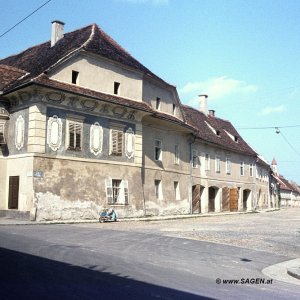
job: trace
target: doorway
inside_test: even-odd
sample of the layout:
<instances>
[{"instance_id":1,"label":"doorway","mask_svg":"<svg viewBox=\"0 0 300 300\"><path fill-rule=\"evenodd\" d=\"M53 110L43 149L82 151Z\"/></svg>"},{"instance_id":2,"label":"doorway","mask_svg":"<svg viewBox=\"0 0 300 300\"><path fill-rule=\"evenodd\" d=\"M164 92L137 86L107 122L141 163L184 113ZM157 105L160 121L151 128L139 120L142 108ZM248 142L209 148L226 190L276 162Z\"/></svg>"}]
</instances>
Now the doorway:
<instances>
[{"instance_id":1,"label":"doorway","mask_svg":"<svg viewBox=\"0 0 300 300\"><path fill-rule=\"evenodd\" d=\"M8 209L18 209L19 191L19 176L10 176L9 179L9 192L8 205Z\"/></svg>"}]
</instances>

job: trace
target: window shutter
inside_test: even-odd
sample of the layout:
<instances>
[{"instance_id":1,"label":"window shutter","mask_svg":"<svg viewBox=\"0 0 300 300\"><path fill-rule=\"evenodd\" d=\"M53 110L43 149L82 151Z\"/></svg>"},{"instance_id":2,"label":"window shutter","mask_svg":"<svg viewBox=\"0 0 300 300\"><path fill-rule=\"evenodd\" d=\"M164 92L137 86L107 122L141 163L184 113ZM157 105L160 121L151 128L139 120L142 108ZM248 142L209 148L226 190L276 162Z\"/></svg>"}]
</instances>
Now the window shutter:
<instances>
[{"instance_id":1,"label":"window shutter","mask_svg":"<svg viewBox=\"0 0 300 300\"><path fill-rule=\"evenodd\" d=\"M5 128L5 122L3 123L0 122L0 145L2 145L6 143L5 138L4 132Z\"/></svg>"},{"instance_id":2,"label":"window shutter","mask_svg":"<svg viewBox=\"0 0 300 300\"><path fill-rule=\"evenodd\" d=\"M111 179L106 179L105 181L106 187L106 191L107 203L109 204L113 204L113 196L112 181Z\"/></svg>"},{"instance_id":3,"label":"window shutter","mask_svg":"<svg viewBox=\"0 0 300 300\"><path fill-rule=\"evenodd\" d=\"M67 148L72 149L74 149L75 138L74 131L75 124L71 122L69 124L69 147Z\"/></svg>"},{"instance_id":4,"label":"window shutter","mask_svg":"<svg viewBox=\"0 0 300 300\"><path fill-rule=\"evenodd\" d=\"M81 150L81 124L75 124L75 132L76 136L75 143L75 149L80 150Z\"/></svg>"},{"instance_id":5,"label":"window shutter","mask_svg":"<svg viewBox=\"0 0 300 300\"><path fill-rule=\"evenodd\" d=\"M128 184L128 181L127 180L123 180L124 196L125 205L126 204L128 204L129 200Z\"/></svg>"},{"instance_id":6,"label":"window shutter","mask_svg":"<svg viewBox=\"0 0 300 300\"><path fill-rule=\"evenodd\" d=\"M111 154L115 155L122 156L123 150L123 131L118 130L114 129L112 129L111 132L111 144L112 142L111 149Z\"/></svg>"}]
</instances>

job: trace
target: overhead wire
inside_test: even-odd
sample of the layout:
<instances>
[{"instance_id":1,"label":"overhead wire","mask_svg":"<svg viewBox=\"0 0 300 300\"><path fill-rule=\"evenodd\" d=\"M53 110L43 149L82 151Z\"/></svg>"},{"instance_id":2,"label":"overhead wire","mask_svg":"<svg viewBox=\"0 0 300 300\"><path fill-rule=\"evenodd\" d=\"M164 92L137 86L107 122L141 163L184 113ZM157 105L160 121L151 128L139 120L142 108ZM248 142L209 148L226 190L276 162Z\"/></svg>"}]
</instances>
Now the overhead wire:
<instances>
[{"instance_id":1,"label":"overhead wire","mask_svg":"<svg viewBox=\"0 0 300 300\"><path fill-rule=\"evenodd\" d=\"M48 0L39 7L32 12L17 23L11 27L3 33L0 35L0 39L2 37L8 33L16 27L27 19L39 10L53 0Z\"/></svg>"}]
</instances>

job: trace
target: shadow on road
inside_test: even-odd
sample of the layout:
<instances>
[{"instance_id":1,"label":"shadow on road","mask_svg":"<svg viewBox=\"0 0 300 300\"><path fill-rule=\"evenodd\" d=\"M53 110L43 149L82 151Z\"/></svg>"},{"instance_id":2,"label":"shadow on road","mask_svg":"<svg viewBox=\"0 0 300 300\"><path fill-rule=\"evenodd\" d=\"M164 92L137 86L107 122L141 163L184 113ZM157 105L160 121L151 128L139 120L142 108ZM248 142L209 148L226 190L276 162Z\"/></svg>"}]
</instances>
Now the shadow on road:
<instances>
[{"instance_id":1,"label":"shadow on road","mask_svg":"<svg viewBox=\"0 0 300 300\"><path fill-rule=\"evenodd\" d=\"M1 268L0 277L0 287L1 299L96 299L171 299L211 299L204 297L173 289L167 288L138 281L130 278L126 278L103 271L92 270L72 265L6 249L0 247L0 264Z\"/></svg>"}]
</instances>

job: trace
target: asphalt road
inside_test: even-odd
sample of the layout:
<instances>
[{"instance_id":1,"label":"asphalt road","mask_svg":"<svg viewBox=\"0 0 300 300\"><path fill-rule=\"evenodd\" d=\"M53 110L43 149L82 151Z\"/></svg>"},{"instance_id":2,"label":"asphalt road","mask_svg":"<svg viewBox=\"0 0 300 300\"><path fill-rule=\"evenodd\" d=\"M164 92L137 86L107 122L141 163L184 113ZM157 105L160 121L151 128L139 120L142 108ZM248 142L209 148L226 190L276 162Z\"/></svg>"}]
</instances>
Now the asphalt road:
<instances>
[{"instance_id":1,"label":"asphalt road","mask_svg":"<svg viewBox=\"0 0 300 300\"><path fill-rule=\"evenodd\" d=\"M300 299L300 286L294 285L273 280L267 284L259 284L257 280L269 280L261 272L263 268L276 263L291 259L289 256L272 254L268 252L221 244L162 235L154 231L135 230L135 223L132 223L132 230L122 230L121 222L114 228L105 228L105 224L77 225L0 226L0 299L7 299ZM244 284L226 284L222 281L232 279L250 283ZM220 285L215 281L221 279Z\"/></svg>"}]
</instances>

